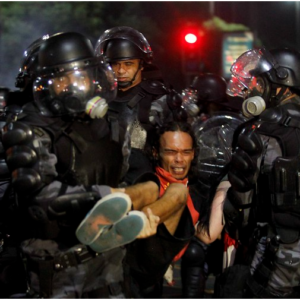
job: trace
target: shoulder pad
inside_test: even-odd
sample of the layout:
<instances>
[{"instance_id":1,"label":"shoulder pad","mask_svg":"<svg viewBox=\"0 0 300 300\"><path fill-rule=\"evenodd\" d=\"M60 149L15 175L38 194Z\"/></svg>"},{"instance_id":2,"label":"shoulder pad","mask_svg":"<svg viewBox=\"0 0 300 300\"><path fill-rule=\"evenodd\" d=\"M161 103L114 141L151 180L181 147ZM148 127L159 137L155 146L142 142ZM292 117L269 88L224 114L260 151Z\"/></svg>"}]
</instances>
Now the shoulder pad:
<instances>
[{"instance_id":1,"label":"shoulder pad","mask_svg":"<svg viewBox=\"0 0 300 300\"><path fill-rule=\"evenodd\" d=\"M280 106L278 106L276 107L270 108L262 112L262 113L260 116L260 121L264 121L273 123L277 123L281 120L283 113L283 112Z\"/></svg>"},{"instance_id":2,"label":"shoulder pad","mask_svg":"<svg viewBox=\"0 0 300 300\"><path fill-rule=\"evenodd\" d=\"M260 117L260 122L264 122L280 124L285 126L298 127L299 129L300 119L300 110L299 105L298 105L294 103L287 103L287 104L268 109L261 114Z\"/></svg>"},{"instance_id":3,"label":"shoulder pad","mask_svg":"<svg viewBox=\"0 0 300 300\"><path fill-rule=\"evenodd\" d=\"M164 83L158 80L146 80L141 82L141 88L147 92L148 93L154 95L161 95L169 93Z\"/></svg>"}]
</instances>

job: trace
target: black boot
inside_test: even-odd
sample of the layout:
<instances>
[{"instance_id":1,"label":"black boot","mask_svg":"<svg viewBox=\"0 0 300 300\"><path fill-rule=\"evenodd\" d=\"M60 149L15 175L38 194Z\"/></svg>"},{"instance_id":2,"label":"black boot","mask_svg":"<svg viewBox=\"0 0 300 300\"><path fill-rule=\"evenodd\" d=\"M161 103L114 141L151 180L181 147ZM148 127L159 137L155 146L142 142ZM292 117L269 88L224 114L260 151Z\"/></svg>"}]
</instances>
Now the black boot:
<instances>
[{"instance_id":1,"label":"black boot","mask_svg":"<svg viewBox=\"0 0 300 300\"><path fill-rule=\"evenodd\" d=\"M185 298L203 298L204 296L205 280L206 280L203 268L197 267L186 267L182 266L181 269L182 291L182 297Z\"/></svg>"},{"instance_id":2,"label":"black boot","mask_svg":"<svg viewBox=\"0 0 300 300\"><path fill-rule=\"evenodd\" d=\"M207 245L203 244L197 238L191 239L191 241L186 251L182 257L181 264L181 271L182 293L182 298L203 298L206 278L205 276L204 267L206 259L206 251Z\"/></svg>"}]
</instances>

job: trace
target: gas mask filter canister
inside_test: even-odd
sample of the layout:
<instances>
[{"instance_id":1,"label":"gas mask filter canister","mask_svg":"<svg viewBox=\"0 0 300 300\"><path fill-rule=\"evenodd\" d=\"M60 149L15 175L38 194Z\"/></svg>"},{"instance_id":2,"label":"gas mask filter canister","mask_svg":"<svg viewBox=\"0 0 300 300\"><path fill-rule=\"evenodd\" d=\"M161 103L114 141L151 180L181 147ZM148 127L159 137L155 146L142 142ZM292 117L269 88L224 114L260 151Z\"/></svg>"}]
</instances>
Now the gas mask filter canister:
<instances>
[{"instance_id":1,"label":"gas mask filter canister","mask_svg":"<svg viewBox=\"0 0 300 300\"><path fill-rule=\"evenodd\" d=\"M249 118L251 117L260 115L265 109L266 108L266 104L263 98L259 96L255 96L244 100L244 101L242 105L242 111L245 117Z\"/></svg>"},{"instance_id":2,"label":"gas mask filter canister","mask_svg":"<svg viewBox=\"0 0 300 300\"><path fill-rule=\"evenodd\" d=\"M88 115L93 119L98 118L103 118L107 112L108 108L108 107L107 103L105 99L98 96L96 96L87 102L85 112Z\"/></svg>"}]
</instances>

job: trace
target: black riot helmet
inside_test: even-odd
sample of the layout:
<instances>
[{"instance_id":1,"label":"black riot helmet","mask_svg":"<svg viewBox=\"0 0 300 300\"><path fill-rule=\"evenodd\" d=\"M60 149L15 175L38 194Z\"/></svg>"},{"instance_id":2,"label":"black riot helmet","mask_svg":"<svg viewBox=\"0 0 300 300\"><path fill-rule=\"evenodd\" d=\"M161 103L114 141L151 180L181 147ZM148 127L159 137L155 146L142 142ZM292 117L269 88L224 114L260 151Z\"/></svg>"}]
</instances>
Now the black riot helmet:
<instances>
[{"instance_id":1,"label":"black riot helmet","mask_svg":"<svg viewBox=\"0 0 300 300\"><path fill-rule=\"evenodd\" d=\"M39 66L38 57L38 53L42 44L51 36L47 34L39 38L30 44L24 52L23 55L19 72L16 78L15 86L23 91L28 87L30 88L30 92L32 93L32 84L36 77L36 74Z\"/></svg>"},{"instance_id":2,"label":"black riot helmet","mask_svg":"<svg viewBox=\"0 0 300 300\"><path fill-rule=\"evenodd\" d=\"M270 53L274 59L274 68L269 71L268 74L271 82L276 83L280 85L287 86L293 88L300 88L300 52L285 48L283 49L276 49L270 50Z\"/></svg>"},{"instance_id":3,"label":"black riot helmet","mask_svg":"<svg viewBox=\"0 0 300 300\"><path fill-rule=\"evenodd\" d=\"M194 78L192 84L191 83L190 88L195 90L197 91L197 95L198 103L201 104L206 101L211 102L222 102L226 101L226 82L224 78L215 74L209 73L203 73L201 74L200 74Z\"/></svg>"},{"instance_id":4,"label":"black riot helmet","mask_svg":"<svg viewBox=\"0 0 300 300\"><path fill-rule=\"evenodd\" d=\"M104 63L100 58L95 57L93 48L90 40L82 34L74 32L67 32L55 35L43 43L40 48L38 56L39 64L38 77L34 84L34 99L43 115L50 116L75 115L79 113L85 112L92 117L102 117L107 110L107 101L113 100L115 96L117 84L111 68L108 64Z\"/></svg>"},{"instance_id":5,"label":"black riot helmet","mask_svg":"<svg viewBox=\"0 0 300 300\"><path fill-rule=\"evenodd\" d=\"M98 56L103 55L106 60L110 62L121 60L134 59L140 59L147 64L151 64L153 59L153 53L151 48L147 40L144 35L140 32L130 27L124 26L120 26L118 27L114 27L105 31L100 37L97 42L95 48L95 54Z\"/></svg>"},{"instance_id":6,"label":"black riot helmet","mask_svg":"<svg viewBox=\"0 0 300 300\"><path fill-rule=\"evenodd\" d=\"M131 86L135 80L136 76L143 66L148 65L152 63L153 53L149 44L143 34L136 30L130 27L124 26L119 26L121 27L116 27L106 30L99 38L95 47L95 52L96 56L102 56L107 63L112 63L116 61L128 60L133 59L140 59L139 67L133 77L128 81L119 81L118 83L119 87L123 88L127 88Z\"/></svg>"},{"instance_id":7,"label":"black riot helmet","mask_svg":"<svg viewBox=\"0 0 300 300\"><path fill-rule=\"evenodd\" d=\"M234 63L231 67L232 77L228 86L227 93L229 95L243 95L245 99L256 96L263 98L266 104L266 107L277 106L284 98L284 94L288 88L289 88L299 94L300 88L300 52L286 48L267 50L263 48L250 50L242 54ZM280 92L277 95L277 88L281 88Z\"/></svg>"},{"instance_id":8,"label":"black riot helmet","mask_svg":"<svg viewBox=\"0 0 300 300\"><path fill-rule=\"evenodd\" d=\"M235 111L236 112L240 111L242 102L240 99L232 98L228 98L226 92L227 84L226 80L222 77L216 74L210 73L201 73L193 79L193 81L189 89L194 90L197 96L197 104L200 108L202 105L202 111L206 112L205 109L211 104L215 104L215 110Z\"/></svg>"}]
</instances>

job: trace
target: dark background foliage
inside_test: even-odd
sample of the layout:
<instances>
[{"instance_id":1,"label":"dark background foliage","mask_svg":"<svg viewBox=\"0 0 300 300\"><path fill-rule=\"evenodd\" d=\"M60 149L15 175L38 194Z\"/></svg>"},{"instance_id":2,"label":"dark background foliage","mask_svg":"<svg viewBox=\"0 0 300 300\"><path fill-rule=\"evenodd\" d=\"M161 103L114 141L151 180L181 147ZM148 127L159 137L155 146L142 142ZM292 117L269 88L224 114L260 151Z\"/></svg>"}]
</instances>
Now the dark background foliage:
<instances>
[{"instance_id":1,"label":"dark background foliage","mask_svg":"<svg viewBox=\"0 0 300 300\"><path fill-rule=\"evenodd\" d=\"M296 2L277 1L271 2L253 2L241 1L233 2L221 1L217 2L199 1L166 1L150 2L146 1L130 2L108 2L104 1L96 2L65 2L61 1L51 2L22 1L18 2L5 2L0 2L0 86L5 86L14 89L14 83L24 51L31 43L45 34L51 34L64 31L76 31L87 35L94 45L104 30L116 26L131 26L142 32L148 40L154 52L154 61L160 68L166 81L178 90L184 88L186 83L181 70L181 48L182 44L180 31L191 24L201 29L205 22L216 16L228 23L244 24L255 34L255 44L270 47L282 46L293 47L298 47L299 25L299 8ZM203 46L206 52L213 51L215 49L207 49ZM205 35L209 38L209 32Z\"/></svg>"}]
</instances>

